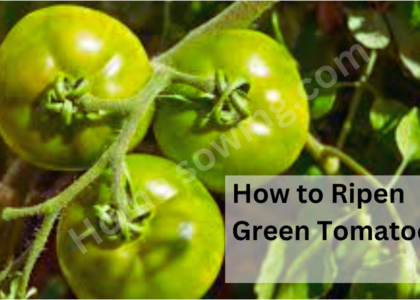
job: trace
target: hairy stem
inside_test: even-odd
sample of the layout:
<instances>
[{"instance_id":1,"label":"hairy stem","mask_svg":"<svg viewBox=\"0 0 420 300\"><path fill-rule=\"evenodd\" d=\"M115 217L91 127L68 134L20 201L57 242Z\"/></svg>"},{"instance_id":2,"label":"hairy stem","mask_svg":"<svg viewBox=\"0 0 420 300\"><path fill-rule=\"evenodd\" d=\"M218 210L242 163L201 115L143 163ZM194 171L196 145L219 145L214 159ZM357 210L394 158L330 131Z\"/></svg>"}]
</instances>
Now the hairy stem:
<instances>
[{"instance_id":1,"label":"hairy stem","mask_svg":"<svg viewBox=\"0 0 420 300\"><path fill-rule=\"evenodd\" d=\"M113 159L113 163L112 168L113 173L112 190L114 203L118 205L120 207L125 207L126 205L126 196L124 182L124 170L125 166L124 161L125 154L121 154L123 155L119 155Z\"/></svg>"},{"instance_id":2,"label":"hairy stem","mask_svg":"<svg viewBox=\"0 0 420 300\"><path fill-rule=\"evenodd\" d=\"M36 262L45 245L49 235L53 227L55 221L59 214L59 211L57 211L47 216L46 216L39 231L38 231L35 239L31 246L27 260L23 270L22 277L21 277L17 296L21 299L25 299L27 293L27 289L31 273Z\"/></svg>"},{"instance_id":3,"label":"hairy stem","mask_svg":"<svg viewBox=\"0 0 420 300\"><path fill-rule=\"evenodd\" d=\"M115 101L104 99L98 98L92 95L88 94L83 96L77 100L77 104L81 106L85 112L96 112L101 110L106 111L111 111L123 113L126 113L130 111L132 102L134 101L135 97L125 99L121 101Z\"/></svg>"},{"instance_id":4,"label":"hairy stem","mask_svg":"<svg viewBox=\"0 0 420 300\"><path fill-rule=\"evenodd\" d=\"M110 111L128 115L138 104L138 95L117 101L109 99L104 99L98 98L89 94L80 98L77 102L78 105L82 107L85 112ZM168 74L171 78L171 82L187 84L195 87L205 92L212 92L215 87L215 82L214 78L204 78L181 72L175 69L157 62L153 62L154 69L161 69L162 73Z\"/></svg>"},{"instance_id":5,"label":"hairy stem","mask_svg":"<svg viewBox=\"0 0 420 300\"><path fill-rule=\"evenodd\" d=\"M165 69L165 71L171 74L172 81L176 83L181 83L190 85L203 91L204 92L213 92L215 88L215 77L205 78L202 77L184 73L177 70L171 67L157 63L155 64L160 66L160 67Z\"/></svg>"},{"instance_id":6,"label":"hairy stem","mask_svg":"<svg viewBox=\"0 0 420 300\"><path fill-rule=\"evenodd\" d=\"M98 161L96 164L80 177L71 185L60 194L50 199L45 202L31 207L23 208L8 208L4 209L2 216L3 220L10 220L18 218L31 216L39 214L47 215L64 207L77 195L88 185L94 181L102 172L107 165L109 158L109 149Z\"/></svg>"},{"instance_id":7,"label":"hairy stem","mask_svg":"<svg viewBox=\"0 0 420 300\"><path fill-rule=\"evenodd\" d=\"M191 32L175 46L157 58L157 61L169 64L170 65L171 56L192 40L200 36L203 36L215 31L224 29L247 28L253 23L253 21L274 5L277 1L237 1L230 6L218 15L206 23L198 27Z\"/></svg>"}]
</instances>

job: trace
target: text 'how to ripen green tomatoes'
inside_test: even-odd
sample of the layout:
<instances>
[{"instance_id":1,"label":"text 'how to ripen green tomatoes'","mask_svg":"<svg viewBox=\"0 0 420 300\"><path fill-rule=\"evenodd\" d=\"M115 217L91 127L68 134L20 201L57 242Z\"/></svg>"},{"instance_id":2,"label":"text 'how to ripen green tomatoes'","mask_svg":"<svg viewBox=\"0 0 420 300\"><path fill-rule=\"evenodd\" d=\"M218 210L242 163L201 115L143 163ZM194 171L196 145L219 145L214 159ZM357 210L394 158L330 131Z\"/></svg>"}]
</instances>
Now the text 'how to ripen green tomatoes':
<instances>
[{"instance_id":1,"label":"text 'how to ripen green tomatoes'","mask_svg":"<svg viewBox=\"0 0 420 300\"><path fill-rule=\"evenodd\" d=\"M111 101L116 101L136 95L150 78L152 71L148 58L140 42L134 34L120 22L100 12L78 6L58 5L38 10L24 17L8 34L0 49L0 131L7 144L22 158L38 166L51 169L82 169L91 165L113 141L121 126L122 116L115 113L100 111L82 111L76 101L87 95ZM152 111L146 113L145 122L139 125L137 134L132 143L137 142L144 136L152 116Z\"/></svg>"},{"instance_id":2,"label":"text 'how to ripen green tomatoes'","mask_svg":"<svg viewBox=\"0 0 420 300\"><path fill-rule=\"evenodd\" d=\"M60 264L65 277L75 294L80 298L180 298L201 298L214 281L220 269L224 253L224 228L222 216L216 203L200 182L196 179L187 184L183 184L183 179L176 171L176 165L172 162L158 157L147 155L131 155L126 158L128 174L128 183L134 204L138 205L137 209L130 210L127 205L124 209L133 221L119 227L111 226L112 218L122 212L116 209L111 201L110 183L104 176L99 183L90 187L74 202L66 209L59 223L57 247ZM145 204L149 209L148 215L136 215ZM122 233L124 228L132 235L129 240ZM114 228L121 228L120 231L108 232Z\"/></svg>"},{"instance_id":3,"label":"text 'how to ripen green tomatoes'","mask_svg":"<svg viewBox=\"0 0 420 300\"><path fill-rule=\"evenodd\" d=\"M194 75L205 80L215 79L215 91L201 91L188 85L175 85L170 88L158 106L156 120L154 124L155 136L165 155L180 163L194 173L211 189L220 192L224 191L225 175L275 175L284 172L298 157L306 141L309 123L308 103L305 94L299 90L301 80L295 62L285 47L279 44L264 34L249 30L226 30L207 35L193 41L176 53L170 63L175 68L183 72Z\"/></svg>"}]
</instances>

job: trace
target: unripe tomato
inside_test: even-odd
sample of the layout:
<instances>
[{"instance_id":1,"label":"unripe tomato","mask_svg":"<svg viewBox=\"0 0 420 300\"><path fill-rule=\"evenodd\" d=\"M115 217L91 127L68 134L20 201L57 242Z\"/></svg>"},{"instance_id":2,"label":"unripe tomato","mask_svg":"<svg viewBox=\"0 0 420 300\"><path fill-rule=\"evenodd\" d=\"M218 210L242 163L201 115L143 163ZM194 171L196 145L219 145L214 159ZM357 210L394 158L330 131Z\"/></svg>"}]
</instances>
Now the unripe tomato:
<instances>
[{"instance_id":1,"label":"unripe tomato","mask_svg":"<svg viewBox=\"0 0 420 300\"><path fill-rule=\"evenodd\" d=\"M201 180L211 189L217 191L224 191L225 175L275 175L283 172L295 162L307 139L309 120L308 104L300 84L301 79L295 62L285 47L279 44L264 34L249 30L225 30L204 36L186 45L176 53L169 63L176 69L206 80L216 79L215 91L192 91L192 87L178 84L171 87L166 98L159 103L154 128L156 138L164 154L188 168L193 168Z\"/></svg>"},{"instance_id":2,"label":"unripe tomato","mask_svg":"<svg viewBox=\"0 0 420 300\"><path fill-rule=\"evenodd\" d=\"M140 226L141 230L129 240L119 237L120 232L109 236L102 230L94 211L93 205L112 205L110 185L104 176L98 185L87 189L81 196L66 209L59 223L57 248L60 265L65 277L75 294L80 298L162 298L201 298L214 281L220 269L224 253L224 225L218 206L200 182L196 179L188 184L184 184L181 176L176 173L176 165L168 160L148 155L129 155L126 160L129 179L129 187L135 203L140 206L147 204L150 210L148 216L134 217L134 223ZM81 243L86 247L84 255L69 233L72 229L78 237L88 231L85 219L93 225ZM95 240L93 232L97 232L102 241Z\"/></svg>"},{"instance_id":3,"label":"unripe tomato","mask_svg":"<svg viewBox=\"0 0 420 300\"><path fill-rule=\"evenodd\" d=\"M116 101L133 96L141 90L151 75L152 69L142 45L134 34L120 22L100 12L77 6L59 5L40 9L25 16L9 33L0 48L0 131L7 144L23 159L41 167L60 170L83 169L91 165L113 141L121 126L122 114L101 111L87 112L81 111L76 102L87 94L111 101ZM152 111L148 111L132 143L138 142L144 135L152 116Z\"/></svg>"}]
</instances>

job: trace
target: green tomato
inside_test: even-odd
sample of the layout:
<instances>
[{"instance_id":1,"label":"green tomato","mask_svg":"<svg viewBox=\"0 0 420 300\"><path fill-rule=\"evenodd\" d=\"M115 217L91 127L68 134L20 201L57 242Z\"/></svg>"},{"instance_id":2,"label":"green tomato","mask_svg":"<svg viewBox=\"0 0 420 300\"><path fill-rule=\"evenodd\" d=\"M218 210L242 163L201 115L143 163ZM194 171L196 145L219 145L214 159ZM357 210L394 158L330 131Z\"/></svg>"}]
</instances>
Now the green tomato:
<instances>
[{"instance_id":1,"label":"green tomato","mask_svg":"<svg viewBox=\"0 0 420 300\"><path fill-rule=\"evenodd\" d=\"M207 35L191 42L175 54L170 63L175 69L198 77L204 80L216 79L216 88L211 91L202 91L190 86L175 84L166 93L168 99L162 99L158 105L154 127L156 139L166 156L195 171L198 177L211 189L220 192L224 191L225 175L274 175L282 173L296 161L307 139L309 120L308 104L304 93L299 91L301 81L296 64L286 48L262 33L248 30L226 30Z\"/></svg>"},{"instance_id":2,"label":"green tomato","mask_svg":"<svg viewBox=\"0 0 420 300\"><path fill-rule=\"evenodd\" d=\"M187 184L183 184L183 178L175 172L176 164L165 159L149 155L130 155L126 159L131 194L138 208L148 205L151 213L146 217L129 214L142 229L129 240L123 238L117 233L109 236L102 230L94 211L93 205L111 205L109 183L104 176L98 185L89 188L74 202L66 209L59 223L57 248L60 265L64 275L75 294L80 298L198 298L202 297L212 284L220 270L224 253L224 228L222 216L216 203L197 179ZM92 225L90 232L97 232L102 241L98 243L93 235L89 234L81 241L86 248L83 254L69 233L72 229L78 237L88 230L84 220L88 219ZM128 205L124 210L129 212Z\"/></svg>"},{"instance_id":3,"label":"green tomato","mask_svg":"<svg viewBox=\"0 0 420 300\"><path fill-rule=\"evenodd\" d=\"M121 126L123 116L116 113L97 111L92 112L78 111L77 100L87 93L95 97L112 101L116 101L136 95L144 86L150 77L152 70L142 44L130 30L118 21L100 12L78 6L58 5L38 10L27 15L10 31L0 48L0 131L5 141L21 158L43 168L62 170L83 169L91 165L114 140ZM146 114L145 120L139 125L137 134L132 141L133 145L140 141L148 128L153 113L150 109Z\"/></svg>"}]
</instances>

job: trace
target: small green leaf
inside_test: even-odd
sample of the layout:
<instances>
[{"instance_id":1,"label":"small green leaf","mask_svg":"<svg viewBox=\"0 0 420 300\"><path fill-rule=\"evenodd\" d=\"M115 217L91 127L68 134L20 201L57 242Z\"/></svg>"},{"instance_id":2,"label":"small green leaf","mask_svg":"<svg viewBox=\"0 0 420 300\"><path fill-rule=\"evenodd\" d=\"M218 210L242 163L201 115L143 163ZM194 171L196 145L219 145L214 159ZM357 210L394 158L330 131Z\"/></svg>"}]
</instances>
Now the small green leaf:
<instances>
[{"instance_id":1,"label":"small green leaf","mask_svg":"<svg viewBox=\"0 0 420 300\"><path fill-rule=\"evenodd\" d=\"M390 41L390 34L386 24L383 18L380 14L375 11L371 10L347 10L348 22L348 28L352 33L355 39L359 42L364 46L370 49L384 49L389 45Z\"/></svg>"},{"instance_id":2,"label":"small green leaf","mask_svg":"<svg viewBox=\"0 0 420 300\"><path fill-rule=\"evenodd\" d=\"M412 26L417 28L420 27L420 6L418 1L414 1L411 3L412 5L410 21L410 22Z\"/></svg>"},{"instance_id":3,"label":"small green leaf","mask_svg":"<svg viewBox=\"0 0 420 300\"><path fill-rule=\"evenodd\" d=\"M370 110L370 121L372 126L374 130L385 134L389 132L395 128L402 117L404 115L409 111L408 107L401 103L393 100L385 100L381 98L377 98Z\"/></svg>"},{"instance_id":4,"label":"small green leaf","mask_svg":"<svg viewBox=\"0 0 420 300\"><path fill-rule=\"evenodd\" d=\"M254 287L254 290L258 297L258 299L269 299L273 297L277 281L282 271L284 266L285 258L286 243L282 240L277 239L269 243L269 248L265 259L261 268L260 274Z\"/></svg>"},{"instance_id":5,"label":"small green leaf","mask_svg":"<svg viewBox=\"0 0 420 300\"><path fill-rule=\"evenodd\" d=\"M336 99L336 96L335 91L328 94L320 95L311 101L310 110L311 108L311 116L313 120L319 119L328 114L331 110L332 109Z\"/></svg>"},{"instance_id":6,"label":"small green leaf","mask_svg":"<svg viewBox=\"0 0 420 300\"><path fill-rule=\"evenodd\" d=\"M329 113L332 109L334 105L336 98L337 88L333 87L329 88L322 88L317 82L319 81L315 78L311 78L310 84L305 84L305 88L308 95L315 95L309 97L311 117L314 120L320 119ZM334 80L330 75L325 72L321 73L321 77L324 82L330 82ZM313 97L316 95L315 99Z\"/></svg>"},{"instance_id":7,"label":"small green leaf","mask_svg":"<svg viewBox=\"0 0 420 300\"><path fill-rule=\"evenodd\" d=\"M403 117L398 126L396 130L396 139L397 145L404 159L408 161L413 161L420 160L420 126L419 113L417 108L413 108L410 112Z\"/></svg>"},{"instance_id":8,"label":"small green leaf","mask_svg":"<svg viewBox=\"0 0 420 300\"><path fill-rule=\"evenodd\" d=\"M414 78L419 79L420 79L420 53L418 52L418 48L414 49L414 47L418 47L418 45L415 45L403 44L400 49L401 50L400 55L401 62L403 63L406 68L410 71ZM412 36L413 40L420 38L420 34L416 33L416 34Z\"/></svg>"},{"instance_id":9,"label":"small green leaf","mask_svg":"<svg viewBox=\"0 0 420 300\"><path fill-rule=\"evenodd\" d=\"M402 63L410 72L415 79L420 79L420 35L419 24L420 18L418 4L410 1L400 1L393 4L392 8L387 12L386 16L390 25L398 50L399 55Z\"/></svg>"},{"instance_id":10,"label":"small green leaf","mask_svg":"<svg viewBox=\"0 0 420 300\"><path fill-rule=\"evenodd\" d=\"M310 285L306 283L284 283L282 284L281 284L279 289L276 295L275 299L309 299L309 291Z\"/></svg>"}]
</instances>

